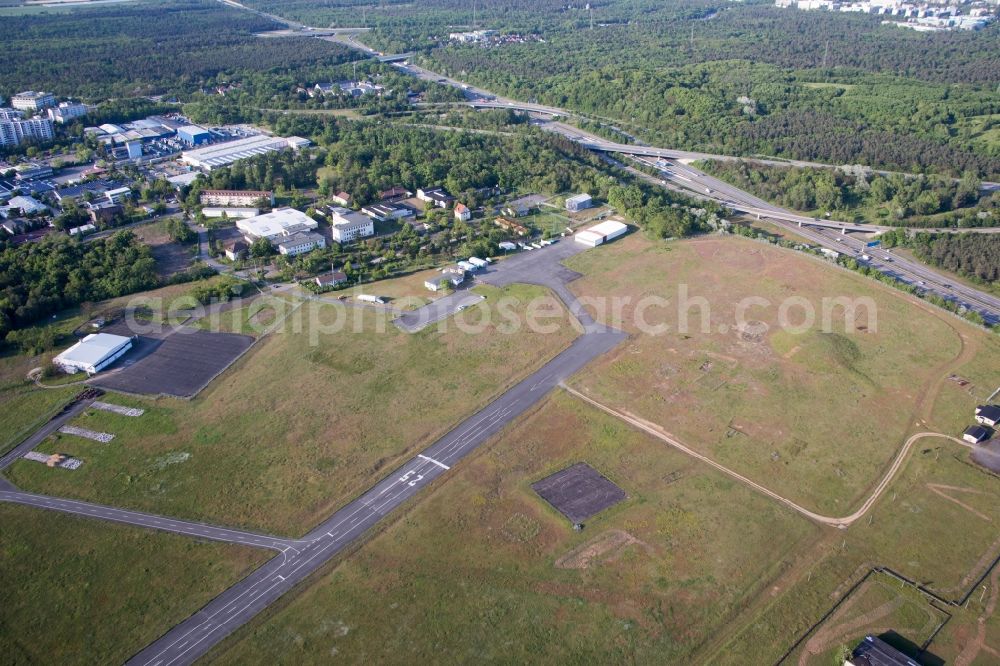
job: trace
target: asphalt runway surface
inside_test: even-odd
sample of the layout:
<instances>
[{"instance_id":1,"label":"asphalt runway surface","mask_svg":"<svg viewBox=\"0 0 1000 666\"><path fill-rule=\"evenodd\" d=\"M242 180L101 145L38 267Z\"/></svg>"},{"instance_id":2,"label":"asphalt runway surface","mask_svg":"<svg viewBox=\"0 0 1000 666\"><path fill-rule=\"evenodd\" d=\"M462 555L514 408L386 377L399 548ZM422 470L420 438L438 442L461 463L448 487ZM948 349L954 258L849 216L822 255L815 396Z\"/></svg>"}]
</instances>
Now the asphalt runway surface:
<instances>
[{"instance_id":1,"label":"asphalt runway surface","mask_svg":"<svg viewBox=\"0 0 1000 666\"><path fill-rule=\"evenodd\" d=\"M626 493L619 487L596 470L585 463L576 463L531 485L532 489L548 503L574 523L578 523L626 499Z\"/></svg>"},{"instance_id":2,"label":"asphalt runway surface","mask_svg":"<svg viewBox=\"0 0 1000 666\"><path fill-rule=\"evenodd\" d=\"M5 469L29 452L33 450L49 436L89 407L95 398L75 402L67 411L61 413L54 417L31 435L0 458L0 470Z\"/></svg>"},{"instance_id":3,"label":"asphalt runway surface","mask_svg":"<svg viewBox=\"0 0 1000 666\"><path fill-rule=\"evenodd\" d=\"M303 538L304 546L284 552L226 591L187 620L178 625L130 659L127 664L147 666L171 666L193 662L337 555L386 516L530 409L554 388L593 360L613 349L627 337L624 333L595 323L566 288L566 282L579 276L557 262L582 250L584 246L568 243L560 243L500 262L478 277L490 283L500 285L522 282L544 285L565 294L567 307L582 314L585 331L567 349L384 478L368 491L338 511Z\"/></svg>"},{"instance_id":4,"label":"asphalt runway surface","mask_svg":"<svg viewBox=\"0 0 1000 666\"><path fill-rule=\"evenodd\" d=\"M614 348L627 336L610 328L581 335L571 346L529 377L516 385L381 481L361 496L336 512L302 540L307 545L283 553L219 596L195 614L130 659L129 664L151 666L190 664L334 557L352 542L478 447L482 445L535 404L551 390L592 360Z\"/></svg>"},{"instance_id":5,"label":"asphalt runway surface","mask_svg":"<svg viewBox=\"0 0 1000 666\"><path fill-rule=\"evenodd\" d=\"M394 320L396 326L408 333L415 333L433 324L446 319L460 311L472 306L484 300L483 296L467 290L460 290L410 312L404 312Z\"/></svg>"},{"instance_id":6,"label":"asphalt runway surface","mask_svg":"<svg viewBox=\"0 0 1000 666\"><path fill-rule=\"evenodd\" d=\"M211 540L262 548L277 550L283 553L303 545L300 540L288 539L152 514L79 501L23 492L8 484L6 488L0 486L0 501L25 505L43 509L69 513L85 517Z\"/></svg>"}]
</instances>

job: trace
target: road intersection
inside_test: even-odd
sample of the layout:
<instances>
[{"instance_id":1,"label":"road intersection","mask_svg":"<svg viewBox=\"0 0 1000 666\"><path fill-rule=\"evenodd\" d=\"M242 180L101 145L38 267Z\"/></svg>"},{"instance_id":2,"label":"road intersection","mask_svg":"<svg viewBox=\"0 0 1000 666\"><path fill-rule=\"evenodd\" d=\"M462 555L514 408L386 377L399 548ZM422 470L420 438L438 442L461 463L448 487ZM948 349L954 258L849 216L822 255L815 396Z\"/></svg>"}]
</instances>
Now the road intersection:
<instances>
[{"instance_id":1,"label":"road intersection","mask_svg":"<svg viewBox=\"0 0 1000 666\"><path fill-rule=\"evenodd\" d=\"M189 536L279 551L278 555L211 601L203 608L131 658L127 663L146 666L167 666L190 664L340 553L393 512L537 404L554 389L593 360L613 349L628 336L620 331L595 322L566 286L580 275L562 266L561 261L585 248L573 243L560 243L515 257L487 269L479 278L482 282L501 286L518 282L547 286L561 298L582 332L569 347L388 475L300 539L289 539L72 500L21 492L4 480L0 485L0 501L14 503ZM6 456L8 464L45 438L34 436ZM63 416L42 427L37 435L48 432L63 422ZM432 319L438 312L416 314L417 322Z\"/></svg>"}]
</instances>

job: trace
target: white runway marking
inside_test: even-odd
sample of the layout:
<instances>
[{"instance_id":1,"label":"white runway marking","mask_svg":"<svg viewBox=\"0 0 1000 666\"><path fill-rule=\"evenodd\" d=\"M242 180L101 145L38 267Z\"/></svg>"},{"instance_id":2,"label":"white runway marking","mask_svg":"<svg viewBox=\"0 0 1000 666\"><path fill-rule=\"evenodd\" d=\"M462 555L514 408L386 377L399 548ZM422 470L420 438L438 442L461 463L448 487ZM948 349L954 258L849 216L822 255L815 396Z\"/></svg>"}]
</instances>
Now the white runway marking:
<instances>
[{"instance_id":1,"label":"white runway marking","mask_svg":"<svg viewBox=\"0 0 1000 666\"><path fill-rule=\"evenodd\" d=\"M418 454L419 458L426 460L440 467L445 470L449 470L450 468L449 466L442 463L434 459L429 457L422 454Z\"/></svg>"}]
</instances>

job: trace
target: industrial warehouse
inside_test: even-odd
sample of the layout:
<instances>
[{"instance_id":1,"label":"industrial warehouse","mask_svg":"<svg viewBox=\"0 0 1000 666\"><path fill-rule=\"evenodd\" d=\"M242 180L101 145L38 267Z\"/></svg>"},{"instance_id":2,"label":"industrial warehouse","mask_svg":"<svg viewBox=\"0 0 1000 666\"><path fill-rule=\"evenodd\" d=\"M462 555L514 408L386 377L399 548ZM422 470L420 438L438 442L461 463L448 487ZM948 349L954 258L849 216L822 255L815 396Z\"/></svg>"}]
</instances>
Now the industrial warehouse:
<instances>
[{"instance_id":1,"label":"industrial warehouse","mask_svg":"<svg viewBox=\"0 0 1000 666\"><path fill-rule=\"evenodd\" d=\"M132 339L128 337L104 333L89 334L82 340L55 357L53 361L57 367L70 374L81 371L91 375L95 374L109 366L121 357L132 348Z\"/></svg>"},{"instance_id":2,"label":"industrial warehouse","mask_svg":"<svg viewBox=\"0 0 1000 666\"><path fill-rule=\"evenodd\" d=\"M595 247L606 242L613 240L627 233L629 227L624 223L617 220L608 220L579 232L575 236L575 241L589 247Z\"/></svg>"},{"instance_id":3,"label":"industrial warehouse","mask_svg":"<svg viewBox=\"0 0 1000 666\"><path fill-rule=\"evenodd\" d=\"M257 155L289 149L297 150L311 144L309 140L298 137L290 137L286 138L259 135L183 152L180 161L194 168L208 171L231 164L239 160Z\"/></svg>"}]
</instances>

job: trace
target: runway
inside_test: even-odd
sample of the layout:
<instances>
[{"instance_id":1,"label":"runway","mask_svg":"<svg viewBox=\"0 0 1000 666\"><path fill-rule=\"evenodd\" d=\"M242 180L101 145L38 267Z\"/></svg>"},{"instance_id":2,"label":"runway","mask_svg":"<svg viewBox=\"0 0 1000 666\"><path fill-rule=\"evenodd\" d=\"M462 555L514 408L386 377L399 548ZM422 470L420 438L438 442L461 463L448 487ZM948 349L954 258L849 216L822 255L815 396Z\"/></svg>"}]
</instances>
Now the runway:
<instances>
[{"instance_id":1,"label":"runway","mask_svg":"<svg viewBox=\"0 0 1000 666\"><path fill-rule=\"evenodd\" d=\"M342 551L371 528L543 399L549 392L594 359L610 351L627 337L624 333L594 322L566 286L579 275L561 265L560 260L586 249L569 241L517 256L490 267L476 279L499 286L516 282L543 285L558 293L571 313L577 314L582 334L564 351L378 482L361 496L344 506L303 538L304 546L288 549L205 606L200 611L131 658L127 664L146 666L174 666L193 662ZM441 312L451 313L454 303L429 310L416 321L424 321Z\"/></svg>"}]
</instances>

